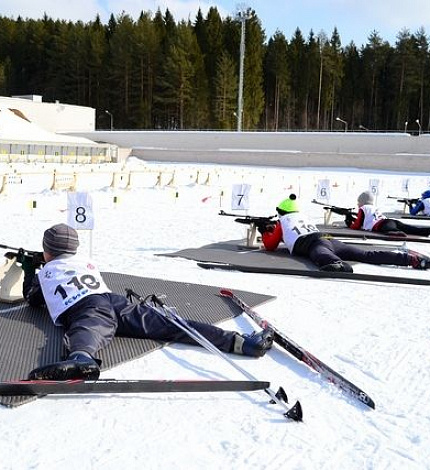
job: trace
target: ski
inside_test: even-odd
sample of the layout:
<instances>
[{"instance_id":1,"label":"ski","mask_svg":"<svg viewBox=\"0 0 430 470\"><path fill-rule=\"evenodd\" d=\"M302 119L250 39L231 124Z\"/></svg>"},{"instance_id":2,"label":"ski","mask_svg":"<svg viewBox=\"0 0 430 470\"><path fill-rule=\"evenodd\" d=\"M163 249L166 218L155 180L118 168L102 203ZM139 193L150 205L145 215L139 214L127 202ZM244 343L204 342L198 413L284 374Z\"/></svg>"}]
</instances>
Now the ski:
<instances>
[{"instance_id":1,"label":"ski","mask_svg":"<svg viewBox=\"0 0 430 470\"><path fill-rule=\"evenodd\" d=\"M332 272L306 269L286 268L274 266L256 266L242 265L216 262L197 262L197 266L206 269L218 269L228 271L233 271L253 273L275 274L301 276L324 279L326 278L352 280L360 281L402 284L413 285L430 285L430 279L406 277L384 275L359 273L337 272Z\"/></svg>"},{"instance_id":2,"label":"ski","mask_svg":"<svg viewBox=\"0 0 430 470\"><path fill-rule=\"evenodd\" d=\"M352 396L369 407L375 409L375 403L364 391L325 364L285 335L260 315L230 290L226 289L220 289L220 295L230 299L237 305L262 328L271 328L274 332L274 341L297 359L305 363L317 372L328 381L336 386L343 391Z\"/></svg>"},{"instance_id":3,"label":"ski","mask_svg":"<svg viewBox=\"0 0 430 470\"><path fill-rule=\"evenodd\" d=\"M270 382L258 381L206 380L130 380L100 379L98 380L70 380L62 381L40 380L26 380L8 381L0 382L0 395L9 396L36 396L56 394L66 394L139 393L171 393L194 392L237 392L263 390L270 386Z\"/></svg>"},{"instance_id":4,"label":"ski","mask_svg":"<svg viewBox=\"0 0 430 470\"><path fill-rule=\"evenodd\" d=\"M426 237L415 235L400 236L395 234L385 234L381 232L376 232L360 230L354 230L347 227L346 226L342 227L330 226L326 224L322 225L316 224L321 233L334 238L347 238L367 240L378 239L376 240L402 241L424 243L430 243L430 237Z\"/></svg>"}]
</instances>

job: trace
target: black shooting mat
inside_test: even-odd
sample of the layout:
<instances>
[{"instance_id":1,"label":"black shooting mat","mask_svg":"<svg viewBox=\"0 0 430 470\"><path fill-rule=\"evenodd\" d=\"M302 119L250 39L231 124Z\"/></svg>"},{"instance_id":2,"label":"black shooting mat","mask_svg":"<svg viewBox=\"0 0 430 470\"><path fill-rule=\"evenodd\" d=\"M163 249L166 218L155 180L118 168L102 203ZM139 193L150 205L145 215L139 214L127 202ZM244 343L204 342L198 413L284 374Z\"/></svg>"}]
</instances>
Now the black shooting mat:
<instances>
[{"instance_id":1,"label":"black shooting mat","mask_svg":"<svg viewBox=\"0 0 430 470\"><path fill-rule=\"evenodd\" d=\"M289 255L287 249L282 247L272 252L257 248L249 248L245 246L245 240L233 240L211 244L198 248L190 248L171 253L164 253L156 256L178 257L201 262L221 263L237 265L249 267L265 266L275 268L283 268L287 267L292 270L318 271L318 267L308 259ZM391 245L383 245L363 244L357 241L357 244L351 243L365 250L373 249L392 250L396 248ZM351 261L350 264L355 264Z\"/></svg>"},{"instance_id":2,"label":"black shooting mat","mask_svg":"<svg viewBox=\"0 0 430 470\"><path fill-rule=\"evenodd\" d=\"M430 286L430 280L412 277L405 277L401 275L401 271L393 271L396 275L367 274L339 272L327 272L321 271L308 259L289 255L286 248L280 248L273 252L269 252L263 249L253 248L246 248L244 240L235 240L231 241L215 243L198 248L190 248L171 253L164 253L157 256L179 257L196 261L199 267L210 269L219 269L255 273L291 275L324 278L333 278L377 282L422 285ZM382 243L374 244L369 240L343 240L344 243L351 244L365 250L381 250L392 251L400 248L398 242L390 243L386 240ZM357 263L348 261L352 265Z\"/></svg>"},{"instance_id":3,"label":"black shooting mat","mask_svg":"<svg viewBox=\"0 0 430 470\"><path fill-rule=\"evenodd\" d=\"M210 262L231 264L247 266L258 266L262 264L273 267L278 266L285 266L287 263L290 268L305 270L312 270L316 269L315 265L309 260L304 258L291 257L288 253L285 247L272 252L268 252L263 249L245 247L245 240L233 240L229 241L215 243L198 248L190 248L171 253L163 253L156 256L178 257L201 262Z\"/></svg>"},{"instance_id":4,"label":"black shooting mat","mask_svg":"<svg viewBox=\"0 0 430 470\"><path fill-rule=\"evenodd\" d=\"M32 308L24 302L19 304L0 303L0 380L4 381L25 378L33 368L60 360L64 357L65 352L62 339L64 329L53 325L48 313L45 309ZM233 318L241 313L240 308L218 295L219 287L177 282L113 273L102 273L106 283L113 292L124 294L127 287L143 296L154 293L166 295L165 301L167 305L175 306L182 317L213 324ZM162 347L164 343L148 340L116 337L99 355L103 362L102 369L106 370L124 362L137 358ZM245 291L237 291L244 300L252 306L258 305L274 297ZM0 404L7 406L17 406L34 400L35 397L18 396L14 397L0 396Z\"/></svg>"}]
</instances>

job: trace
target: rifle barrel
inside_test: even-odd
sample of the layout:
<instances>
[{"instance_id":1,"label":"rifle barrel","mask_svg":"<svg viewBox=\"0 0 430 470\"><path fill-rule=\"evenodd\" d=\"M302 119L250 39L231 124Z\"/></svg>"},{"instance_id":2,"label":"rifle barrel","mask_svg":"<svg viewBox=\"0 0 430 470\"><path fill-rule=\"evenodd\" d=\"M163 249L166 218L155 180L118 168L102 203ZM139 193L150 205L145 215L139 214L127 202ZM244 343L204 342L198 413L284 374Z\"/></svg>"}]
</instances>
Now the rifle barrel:
<instances>
[{"instance_id":1,"label":"rifle barrel","mask_svg":"<svg viewBox=\"0 0 430 470\"><path fill-rule=\"evenodd\" d=\"M3 249L12 250L18 252L21 248L12 247L7 245L1 244L0 243L0 248ZM28 255L33 255L39 252L23 249L25 253L30 254Z\"/></svg>"}]
</instances>

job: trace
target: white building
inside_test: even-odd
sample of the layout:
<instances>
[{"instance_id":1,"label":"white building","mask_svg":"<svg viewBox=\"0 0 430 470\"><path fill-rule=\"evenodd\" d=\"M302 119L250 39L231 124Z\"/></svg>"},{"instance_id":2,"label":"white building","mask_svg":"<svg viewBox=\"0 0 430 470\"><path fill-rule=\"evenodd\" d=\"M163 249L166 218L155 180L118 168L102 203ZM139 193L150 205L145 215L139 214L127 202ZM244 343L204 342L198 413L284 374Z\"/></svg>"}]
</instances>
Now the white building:
<instances>
[{"instance_id":1,"label":"white building","mask_svg":"<svg viewBox=\"0 0 430 470\"><path fill-rule=\"evenodd\" d=\"M95 131L96 110L93 108L81 106L65 104L58 102L43 102L42 96L38 95L23 95L25 96L0 97L0 108L17 109L26 116L28 120L35 123L45 130L56 133L79 131Z\"/></svg>"},{"instance_id":2,"label":"white building","mask_svg":"<svg viewBox=\"0 0 430 470\"><path fill-rule=\"evenodd\" d=\"M81 106L62 104L58 102L52 103L43 103L41 96L31 95L27 97L0 97L0 161L8 163L19 162L91 163L97 163L117 161L118 157L118 148L115 144L99 143L86 137L74 135L68 135L67 132L93 132L95 128L95 109Z\"/></svg>"}]
</instances>

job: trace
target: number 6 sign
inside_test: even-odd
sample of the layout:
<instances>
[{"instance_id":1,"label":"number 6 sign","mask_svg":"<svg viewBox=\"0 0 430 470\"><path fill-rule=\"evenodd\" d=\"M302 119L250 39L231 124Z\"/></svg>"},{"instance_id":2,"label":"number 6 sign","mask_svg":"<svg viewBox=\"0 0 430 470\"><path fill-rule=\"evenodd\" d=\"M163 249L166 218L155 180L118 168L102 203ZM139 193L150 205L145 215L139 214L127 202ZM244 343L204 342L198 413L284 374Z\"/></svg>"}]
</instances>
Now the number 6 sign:
<instances>
[{"instance_id":1,"label":"number 6 sign","mask_svg":"<svg viewBox=\"0 0 430 470\"><path fill-rule=\"evenodd\" d=\"M323 179L318 181L317 198L315 199L319 200L323 199L324 200L328 203L330 200L330 180L328 179Z\"/></svg>"},{"instance_id":2,"label":"number 6 sign","mask_svg":"<svg viewBox=\"0 0 430 470\"><path fill-rule=\"evenodd\" d=\"M78 230L92 230L94 227L94 218L92 206L92 199L88 192L76 192L72 193L68 193L68 225Z\"/></svg>"}]
</instances>

